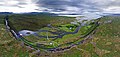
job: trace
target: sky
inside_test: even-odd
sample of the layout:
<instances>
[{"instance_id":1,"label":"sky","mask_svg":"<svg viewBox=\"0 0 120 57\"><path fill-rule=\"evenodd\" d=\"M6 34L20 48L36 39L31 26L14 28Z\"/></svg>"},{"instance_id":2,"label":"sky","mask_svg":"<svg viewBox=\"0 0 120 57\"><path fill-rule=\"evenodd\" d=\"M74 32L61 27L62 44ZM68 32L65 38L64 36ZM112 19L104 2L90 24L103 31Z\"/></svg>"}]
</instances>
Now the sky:
<instances>
[{"instance_id":1,"label":"sky","mask_svg":"<svg viewBox=\"0 0 120 57\"><path fill-rule=\"evenodd\" d=\"M10 12L19 13L34 12L42 12L55 13L61 15L82 15L90 17L90 15L94 15L98 17L99 16L101 16L109 14L120 14L120 0L8 0L10 1L6 0L0 0L0 12ZM95 16L91 16L93 17Z\"/></svg>"}]
</instances>

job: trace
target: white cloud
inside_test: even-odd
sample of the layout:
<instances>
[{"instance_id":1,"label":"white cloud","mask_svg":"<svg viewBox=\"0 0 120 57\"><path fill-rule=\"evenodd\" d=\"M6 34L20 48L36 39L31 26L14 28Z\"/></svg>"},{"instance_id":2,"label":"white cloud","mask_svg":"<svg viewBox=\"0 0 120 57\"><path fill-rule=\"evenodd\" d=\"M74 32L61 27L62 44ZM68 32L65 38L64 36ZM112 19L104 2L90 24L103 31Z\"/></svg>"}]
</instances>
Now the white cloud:
<instances>
[{"instance_id":1,"label":"white cloud","mask_svg":"<svg viewBox=\"0 0 120 57\"><path fill-rule=\"evenodd\" d=\"M0 6L0 12L12 12L17 13L30 12L37 12L39 11L35 11L34 9L29 8L25 8L13 7L6 7ZM29 9L31 10L28 10Z\"/></svg>"},{"instance_id":2,"label":"white cloud","mask_svg":"<svg viewBox=\"0 0 120 57\"><path fill-rule=\"evenodd\" d=\"M0 8L0 12L10 12L19 13L23 12L21 13L26 12L40 12L34 9L37 9L41 7L36 6L38 5L34 3L33 4L32 0L22 0L24 1L20 0L21 1L17 0L8 0L10 1L6 0L4 0L0 2L0 6L1 4ZM21 3L24 2L24 4L18 4ZM40 8L44 10L44 8L43 9L42 7Z\"/></svg>"},{"instance_id":3,"label":"white cloud","mask_svg":"<svg viewBox=\"0 0 120 57\"><path fill-rule=\"evenodd\" d=\"M14 0L7 2L5 2L5 5L15 5L19 3L18 1L12 1Z\"/></svg>"},{"instance_id":4,"label":"white cloud","mask_svg":"<svg viewBox=\"0 0 120 57\"><path fill-rule=\"evenodd\" d=\"M0 4L4 6L8 6L15 5L19 3L19 1L13 0L8 0L10 1L6 0L4 0L0 2Z\"/></svg>"},{"instance_id":5,"label":"white cloud","mask_svg":"<svg viewBox=\"0 0 120 57\"><path fill-rule=\"evenodd\" d=\"M116 14L120 14L120 6L110 6L112 7L105 8L104 11L106 13L111 13Z\"/></svg>"},{"instance_id":6,"label":"white cloud","mask_svg":"<svg viewBox=\"0 0 120 57\"><path fill-rule=\"evenodd\" d=\"M66 13L66 15L69 14L81 14L86 16L87 15L96 15L94 14L99 15L104 15L104 13L106 13L110 14L108 13L117 14L115 13L120 14L120 0L73 0L75 1L71 0L8 0L10 1L6 0L0 0L0 12L16 12L14 13L18 12L16 13L25 12L44 12L44 11L52 13L61 14L65 15Z\"/></svg>"}]
</instances>

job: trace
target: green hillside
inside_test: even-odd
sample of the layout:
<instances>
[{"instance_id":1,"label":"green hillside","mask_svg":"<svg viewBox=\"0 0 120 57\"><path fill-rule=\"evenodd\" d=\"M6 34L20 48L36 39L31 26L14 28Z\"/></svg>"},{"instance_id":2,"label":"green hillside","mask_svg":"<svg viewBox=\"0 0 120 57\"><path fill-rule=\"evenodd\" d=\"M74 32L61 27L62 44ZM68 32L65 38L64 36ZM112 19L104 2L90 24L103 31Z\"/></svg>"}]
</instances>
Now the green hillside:
<instances>
[{"instance_id":1,"label":"green hillside","mask_svg":"<svg viewBox=\"0 0 120 57\"><path fill-rule=\"evenodd\" d=\"M120 27L120 16L110 16L102 17L99 22L100 24L101 25L97 27L97 29L93 30L95 31L88 36L90 37L86 37L85 42L84 40L83 44L78 45L71 48L71 49L60 52L49 52L41 51L40 53L36 53L35 50L29 49L31 48L26 47L26 45L22 46L21 47L22 43L22 42L17 41L10 33L6 32L6 31L3 20L4 16L0 15L0 56L3 57L119 57L120 55L120 29L119 31ZM15 26L18 30L18 31L22 29L27 28L25 29L37 30L36 28L41 28L42 26L42 24L41 25L41 27L39 24L40 27L36 26L33 24L34 25L28 25L32 22L36 22L35 24L41 23L43 22L42 21L34 20L33 21L33 16L32 16L29 18L25 16L20 18L17 17L20 17L21 16L15 15L16 17L12 17L13 15L10 16L10 18L13 25L14 23L14 28ZM32 21L20 21L23 18L29 19ZM69 19L71 20L69 21L73 21L73 19L66 17L65 16L66 21L65 22L67 21L68 23L70 22L66 20ZM57 26L61 24L61 23L57 22L59 23L56 24L52 26ZM47 24L52 23L54 23L54 21L50 21L52 22L46 22ZM23 22L23 24L26 24L25 26L22 26L22 24L18 24L22 22ZM56 20L51 17L46 17L49 18L50 18L56 21ZM36 27L29 27L31 26L35 26ZM61 17L59 18L63 18L63 19L65 18ZM66 39L66 41L70 41L68 40ZM47 19L42 18L45 20ZM15 20L17 18L18 20ZM17 23L18 21L20 22L18 23ZM56 19L58 18L57 16ZM37 17L36 15L35 17ZM12 20L13 18L14 20Z\"/></svg>"}]
</instances>

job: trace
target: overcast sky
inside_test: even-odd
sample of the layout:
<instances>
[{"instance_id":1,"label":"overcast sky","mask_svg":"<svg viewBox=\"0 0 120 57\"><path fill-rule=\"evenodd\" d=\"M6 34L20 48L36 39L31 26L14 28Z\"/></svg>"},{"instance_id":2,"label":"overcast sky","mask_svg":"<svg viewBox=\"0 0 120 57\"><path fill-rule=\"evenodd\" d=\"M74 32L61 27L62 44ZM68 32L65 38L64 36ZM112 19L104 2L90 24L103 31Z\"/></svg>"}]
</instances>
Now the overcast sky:
<instances>
[{"instance_id":1,"label":"overcast sky","mask_svg":"<svg viewBox=\"0 0 120 57\"><path fill-rule=\"evenodd\" d=\"M97 15L112 14L120 14L120 0L0 0L0 12L12 12L16 13L31 12L47 12L59 14L71 14L86 15L92 15L90 14Z\"/></svg>"}]
</instances>

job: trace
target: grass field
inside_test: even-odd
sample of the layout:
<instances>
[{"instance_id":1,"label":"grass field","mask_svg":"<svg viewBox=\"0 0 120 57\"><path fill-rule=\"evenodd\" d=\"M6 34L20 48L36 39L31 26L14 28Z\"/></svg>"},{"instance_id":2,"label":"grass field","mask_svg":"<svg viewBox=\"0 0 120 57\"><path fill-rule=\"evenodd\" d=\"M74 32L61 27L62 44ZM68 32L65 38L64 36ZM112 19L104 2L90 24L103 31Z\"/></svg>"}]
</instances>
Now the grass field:
<instances>
[{"instance_id":1,"label":"grass field","mask_svg":"<svg viewBox=\"0 0 120 57\"><path fill-rule=\"evenodd\" d=\"M32 49L25 47L27 46L21 46L21 42L18 41L14 39L10 33L6 32L5 26L3 24L3 20L2 18L4 17L0 17L1 18L0 21L0 56L3 57L119 57L120 55L120 29L119 31L120 27L120 17L118 16L108 16L106 17L102 17L100 21L100 23L101 23L99 27L97 27L97 29L94 34L91 35L92 37L86 40L84 43L74 47L69 50L64 51L60 52L56 52L54 53L41 51L38 55L38 53L34 53L35 50L30 50ZM109 20L113 21L109 23L110 22L106 23L106 21L110 21ZM66 40L67 42L67 39Z\"/></svg>"},{"instance_id":2,"label":"grass field","mask_svg":"<svg viewBox=\"0 0 120 57\"><path fill-rule=\"evenodd\" d=\"M34 14L36 15L32 14L34 15L30 14L32 15L28 14L22 15L23 14L19 14L17 15L10 15L9 18L11 22L12 26L13 24L14 26L17 30L18 31L23 30L21 29L35 30L39 30L41 28L45 27L49 24L51 24L53 26L57 26L62 24L66 24L71 22L75 20L75 18L73 17L65 17L57 16L53 16L38 14L40 15Z\"/></svg>"}]
</instances>

